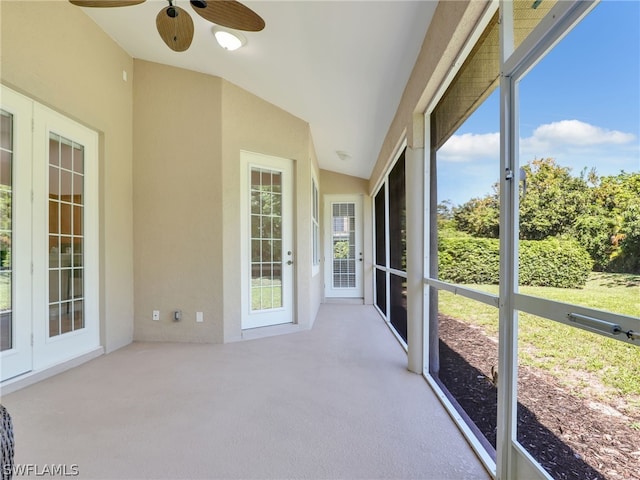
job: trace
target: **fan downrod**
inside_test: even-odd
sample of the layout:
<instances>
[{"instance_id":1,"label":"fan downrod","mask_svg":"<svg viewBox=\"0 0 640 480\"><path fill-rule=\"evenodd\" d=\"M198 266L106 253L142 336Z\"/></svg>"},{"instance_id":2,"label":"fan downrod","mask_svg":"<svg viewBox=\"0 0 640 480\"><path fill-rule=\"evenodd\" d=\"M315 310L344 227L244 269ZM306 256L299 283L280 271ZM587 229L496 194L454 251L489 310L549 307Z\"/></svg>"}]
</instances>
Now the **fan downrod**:
<instances>
[{"instance_id":1,"label":"fan downrod","mask_svg":"<svg viewBox=\"0 0 640 480\"><path fill-rule=\"evenodd\" d=\"M166 11L167 15L172 18L176 18L178 16L178 12L176 8L173 5L173 1L171 0L169 0L169 6Z\"/></svg>"}]
</instances>

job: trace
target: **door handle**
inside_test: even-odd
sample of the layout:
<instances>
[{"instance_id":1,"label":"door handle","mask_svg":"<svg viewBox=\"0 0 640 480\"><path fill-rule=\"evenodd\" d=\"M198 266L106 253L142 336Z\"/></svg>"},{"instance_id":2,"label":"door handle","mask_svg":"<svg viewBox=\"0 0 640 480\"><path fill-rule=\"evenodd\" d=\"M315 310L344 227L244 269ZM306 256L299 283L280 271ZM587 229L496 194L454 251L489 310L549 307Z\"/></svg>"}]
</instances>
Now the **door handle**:
<instances>
[{"instance_id":1,"label":"door handle","mask_svg":"<svg viewBox=\"0 0 640 480\"><path fill-rule=\"evenodd\" d=\"M288 260L287 263L287 265L292 265L294 262L292 260Z\"/></svg>"}]
</instances>

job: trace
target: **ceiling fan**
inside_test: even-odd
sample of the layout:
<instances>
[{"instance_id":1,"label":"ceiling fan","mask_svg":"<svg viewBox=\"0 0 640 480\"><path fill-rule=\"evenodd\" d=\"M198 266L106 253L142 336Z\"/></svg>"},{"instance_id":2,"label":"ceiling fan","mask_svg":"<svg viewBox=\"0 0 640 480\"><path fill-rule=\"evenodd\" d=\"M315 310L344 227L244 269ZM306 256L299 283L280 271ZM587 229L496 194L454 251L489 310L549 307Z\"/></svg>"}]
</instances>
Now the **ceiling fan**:
<instances>
[{"instance_id":1,"label":"ceiling fan","mask_svg":"<svg viewBox=\"0 0 640 480\"><path fill-rule=\"evenodd\" d=\"M261 31L265 26L264 20L252 10L236 0L190 0L190 4L197 13L206 20L221 26L233 29L247 31ZM168 47L177 52L185 51L190 47L194 34L194 24L187 11L175 5L175 0L167 0L169 5L161 10L156 17L156 26L159 34ZM142 3L146 0L68 0L74 5L82 7L93 7L97 8L130 6Z\"/></svg>"}]
</instances>

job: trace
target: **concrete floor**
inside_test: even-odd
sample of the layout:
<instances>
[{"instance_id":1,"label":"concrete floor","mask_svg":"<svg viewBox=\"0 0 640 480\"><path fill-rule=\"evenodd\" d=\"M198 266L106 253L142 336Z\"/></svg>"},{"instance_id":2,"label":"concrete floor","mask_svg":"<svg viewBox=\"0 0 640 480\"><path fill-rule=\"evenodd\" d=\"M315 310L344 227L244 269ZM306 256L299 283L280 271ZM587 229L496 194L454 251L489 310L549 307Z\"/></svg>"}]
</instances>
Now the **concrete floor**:
<instances>
[{"instance_id":1,"label":"concrete floor","mask_svg":"<svg viewBox=\"0 0 640 480\"><path fill-rule=\"evenodd\" d=\"M222 345L136 343L1 398L14 419L17 463L43 469L51 465L66 465L67 472L79 472L78 478L140 479L144 478L381 479L489 479L488 474L423 378L406 370L406 355L372 306L324 304L313 329L309 331Z\"/></svg>"}]
</instances>

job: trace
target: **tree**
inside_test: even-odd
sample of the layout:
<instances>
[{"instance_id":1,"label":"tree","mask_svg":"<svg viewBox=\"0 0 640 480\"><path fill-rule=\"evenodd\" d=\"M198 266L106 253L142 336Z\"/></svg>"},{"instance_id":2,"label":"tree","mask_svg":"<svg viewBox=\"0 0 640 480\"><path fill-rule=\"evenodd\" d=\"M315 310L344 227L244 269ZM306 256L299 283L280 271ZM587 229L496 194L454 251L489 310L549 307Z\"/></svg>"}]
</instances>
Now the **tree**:
<instances>
[{"instance_id":1,"label":"tree","mask_svg":"<svg viewBox=\"0 0 640 480\"><path fill-rule=\"evenodd\" d=\"M437 226L438 232L442 233L447 232L456 232L456 228L454 218L454 210L452 202L449 200L444 200L437 204Z\"/></svg>"},{"instance_id":2,"label":"tree","mask_svg":"<svg viewBox=\"0 0 640 480\"><path fill-rule=\"evenodd\" d=\"M526 172L526 192L521 196L519 216L520 239L525 240L540 240L552 237L574 239L588 251L594 263L594 270L634 273L640 272L640 173L621 173L617 175L599 177L594 169L588 172L584 170L577 176L573 176L570 168L560 166L551 158L533 160L523 167ZM458 207L453 208L453 221L456 229L476 237L498 238L499 234L499 205L498 184L494 184L492 192L481 198L475 198ZM439 206L439 222L444 220L445 206Z\"/></svg>"},{"instance_id":3,"label":"tree","mask_svg":"<svg viewBox=\"0 0 640 480\"><path fill-rule=\"evenodd\" d=\"M526 240L538 240L570 233L578 216L585 212L589 203L589 188L583 171L579 177L572 176L570 168L560 166L551 158L533 160L523 167L526 172L526 190L520 201L520 238ZM454 218L458 229L474 236L495 238L499 237L499 186L496 182L493 187L493 192L482 198L475 198L454 209Z\"/></svg>"},{"instance_id":4,"label":"tree","mask_svg":"<svg viewBox=\"0 0 640 480\"><path fill-rule=\"evenodd\" d=\"M0 268L9 268L11 265L11 244L12 214L12 196L11 187L0 185Z\"/></svg>"},{"instance_id":5,"label":"tree","mask_svg":"<svg viewBox=\"0 0 640 480\"><path fill-rule=\"evenodd\" d=\"M640 272L640 173L630 173L622 172L618 175L601 177L594 183L591 193L590 211L578 219L575 226L575 236L588 250L595 262L594 270L634 273Z\"/></svg>"},{"instance_id":6,"label":"tree","mask_svg":"<svg viewBox=\"0 0 640 480\"><path fill-rule=\"evenodd\" d=\"M584 171L577 177L571 176L571 168L559 166L552 158L534 160L523 167L527 174L527 180L526 193L520 203L520 239L537 240L564 235L572 233L573 227L578 217L586 212L589 204L589 187L584 177Z\"/></svg>"},{"instance_id":7,"label":"tree","mask_svg":"<svg viewBox=\"0 0 640 480\"><path fill-rule=\"evenodd\" d=\"M454 209L454 219L456 227L460 230L471 234L476 237L497 238L499 235L499 201L497 193L483 198L473 198L461 206Z\"/></svg>"},{"instance_id":8,"label":"tree","mask_svg":"<svg viewBox=\"0 0 640 480\"><path fill-rule=\"evenodd\" d=\"M612 233L616 228L616 221L610 217L605 209L598 205L592 205L590 211L579 216L575 221L573 235L576 239L589 253L594 263L594 271L604 271L608 268L614 249L612 241Z\"/></svg>"},{"instance_id":9,"label":"tree","mask_svg":"<svg viewBox=\"0 0 640 480\"><path fill-rule=\"evenodd\" d=\"M628 273L640 274L640 203L636 202L627 209L623 215L623 225L622 230L624 233L619 245L619 249L616 253L611 262L609 270L614 271Z\"/></svg>"}]
</instances>

